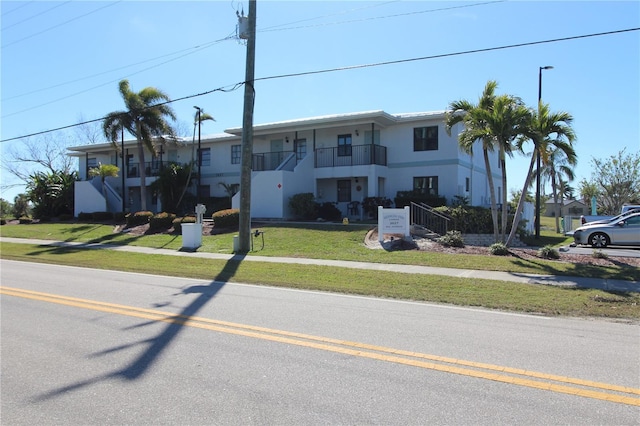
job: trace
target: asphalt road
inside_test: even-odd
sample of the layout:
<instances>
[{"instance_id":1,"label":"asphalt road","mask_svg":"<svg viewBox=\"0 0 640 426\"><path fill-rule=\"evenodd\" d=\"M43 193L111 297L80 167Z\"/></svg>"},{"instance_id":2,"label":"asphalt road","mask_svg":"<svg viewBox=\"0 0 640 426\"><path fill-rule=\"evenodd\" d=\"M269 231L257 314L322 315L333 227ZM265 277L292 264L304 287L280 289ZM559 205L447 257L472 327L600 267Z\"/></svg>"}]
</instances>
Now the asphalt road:
<instances>
[{"instance_id":1,"label":"asphalt road","mask_svg":"<svg viewBox=\"0 0 640 426\"><path fill-rule=\"evenodd\" d=\"M607 321L556 318L265 287L1 260L1 423L9 425L84 424L307 424L637 424L640 417L640 326Z\"/></svg>"},{"instance_id":2,"label":"asphalt road","mask_svg":"<svg viewBox=\"0 0 640 426\"><path fill-rule=\"evenodd\" d=\"M560 248L563 252L586 255L592 255L595 250L601 251L605 254L610 257L633 257L635 258L640 257L640 247L624 246L610 246L606 248L602 249L594 249L593 247L581 245L579 246L567 246Z\"/></svg>"}]
</instances>

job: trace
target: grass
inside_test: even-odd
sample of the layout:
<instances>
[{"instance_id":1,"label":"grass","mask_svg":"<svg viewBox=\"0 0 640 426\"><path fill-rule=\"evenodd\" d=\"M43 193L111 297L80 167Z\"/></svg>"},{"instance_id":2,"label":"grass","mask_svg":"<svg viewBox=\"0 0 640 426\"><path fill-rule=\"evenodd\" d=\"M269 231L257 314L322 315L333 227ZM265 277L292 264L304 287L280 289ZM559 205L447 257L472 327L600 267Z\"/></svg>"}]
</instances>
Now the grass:
<instances>
[{"instance_id":1,"label":"grass","mask_svg":"<svg viewBox=\"0 0 640 426\"><path fill-rule=\"evenodd\" d=\"M216 260L116 252L107 250L87 250L23 244L1 243L0 257L8 259L140 272L170 276L199 278L227 282L241 282L441 303L550 315L607 317L640 320L640 294L619 294L597 290L581 290L494 281L349 269L333 267ZM414 251L387 252L365 248L363 242L368 227L356 225L324 225L268 224L259 228L265 232L265 248L261 250L261 238L254 239L255 251L248 255L299 257L390 263L534 273L629 279L638 279L637 268L595 268L539 259L533 261L499 256L464 256ZM1 236L83 242L94 242L135 245L178 250L182 242L181 236L161 234L140 236L113 232L113 225L96 224L49 223L45 224L1 226ZM234 233L203 237L203 245L198 251L230 254ZM542 228L545 244L563 244L566 239Z\"/></svg>"}]
</instances>

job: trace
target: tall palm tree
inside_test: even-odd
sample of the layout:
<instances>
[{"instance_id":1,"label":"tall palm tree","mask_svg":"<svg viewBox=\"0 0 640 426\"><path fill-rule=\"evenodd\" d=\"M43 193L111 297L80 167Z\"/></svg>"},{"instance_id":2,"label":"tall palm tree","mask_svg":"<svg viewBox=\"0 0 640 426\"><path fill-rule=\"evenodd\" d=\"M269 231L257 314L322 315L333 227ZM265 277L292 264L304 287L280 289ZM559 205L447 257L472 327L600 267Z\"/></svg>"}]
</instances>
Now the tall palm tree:
<instances>
[{"instance_id":1,"label":"tall palm tree","mask_svg":"<svg viewBox=\"0 0 640 426\"><path fill-rule=\"evenodd\" d=\"M477 141L481 141L489 186L491 201L491 209L495 241L504 240L506 233L508 206L506 202L507 195L506 168L506 155L512 156L516 139L526 130L526 125L529 121L530 113L519 98L508 95L495 96L495 90L498 84L494 81L489 81L486 86L477 104L473 104L465 100L451 102L445 119L445 123L448 134L451 134L451 128L456 124L462 122L466 127L459 135L459 144L461 149L466 152L472 154L474 145ZM502 229L499 229L496 193L488 153L498 149L502 176Z\"/></svg>"},{"instance_id":2,"label":"tall palm tree","mask_svg":"<svg viewBox=\"0 0 640 426\"><path fill-rule=\"evenodd\" d=\"M484 110L491 108L495 99L495 90L497 86L497 82L493 81L489 81L486 85L482 94L479 99L478 103L474 104L466 100L462 100L454 101L449 104L448 111L445 118L445 125L447 133L451 136L451 130L457 123L464 123L464 129L460 132L458 137L459 147L466 153L473 155L473 146L478 140L482 141L482 148L484 160L489 186L490 195L491 211L494 233L494 238L497 242L498 236L498 220L495 190L488 153L494 151L494 146L491 139L487 137L485 130Z\"/></svg>"},{"instance_id":3,"label":"tall palm tree","mask_svg":"<svg viewBox=\"0 0 640 426\"><path fill-rule=\"evenodd\" d=\"M546 151L541 152L542 173L549 178L551 183L553 200L554 200L555 212L556 232L560 234L560 225L561 207L563 203L564 194L563 190L566 183L574 179L573 167L577 162L577 156L572 147L568 150L555 145L551 145Z\"/></svg>"},{"instance_id":4,"label":"tall palm tree","mask_svg":"<svg viewBox=\"0 0 640 426\"><path fill-rule=\"evenodd\" d=\"M487 120L489 134L492 134L499 151L499 159L501 167L502 189L501 200L502 200L500 241L504 242L506 237L508 221L507 184L506 156L513 157L513 152L516 148L515 143L527 130L527 126L530 122L531 113L520 98L509 95L501 95L496 97Z\"/></svg>"},{"instance_id":5,"label":"tall palm tree","mask_svg":"<svg viewBox=\"0 0 640 426\"><path fill-rule=\"evenodd\" d=\"M533 169L536 162L536 154L539 150L542 159L548 153L558 149L568 158L575 159L576 155L572 145L575 140L575 134L571 126L573 119L572 115L566 112L550 112L548 104L544 104L540 101L537 113L533 111L527 131L519 141L518 147L521 152L524 152L523 147L526 141L531 140L534 145L531 156L529 168L525 181L522 194L526 193L526 189L529 188L533 174ZM524 203L524 196L521 194L515 213L513 225L506 244L509 246L514 237L517 227Z\"/></svg>"},{"instance_id":6,"label":"tall palm tree","mask_svg":"<svg viewBox=\"0 0 640 426\"><path fill-rule=\"evenodd\" d=\"M175 131L166 119L176 120L176 116L171 108L165 103L171 99L162 91L153 87L147 87L136 93L130 89L129 83L126 79L119 82L119 91L125 103L126 110L109 113L103 121L103 131L108 140L118 149L117 143L123 128L136 137L138 156L140 164L140 182L141 210L146 210L146 183L145 148L154 155L156 155L156 147L153 142L154 138L159 138L164 141L166 137L175 140Z\"/></svg>"},{"instance_id":7,"label":"tall palm tree","mask_svg":"<svg viewBox=\"0 0 640 426\"><path fill-rule=\"evenodd\" d=\"M195 165L195 145L196 129L199 124L200 126L202 122L208 120L215 121L214 117L207 113L204 113L202 109L198 110L200 111L196 111L194 118L194 125L192 145L192 155L191 162L187 179L186 183L178 200L177 205L179 206L188 188L191 183L192 172ZM200 183L200 178L202 177L198 176L198 186ZM198 161L201 161L200 153ZM196 193L200 189L196 188Z\"/></svg>"},{"instance_id":8,"label":"tall palm tree","mask_svg":"<svg viewBox=\"0 0 640 426\"><path fill-rule=\"evenodd\" d=\"M100 177L102 194L105 200L105 212L109 212L107 194L105 182L107 177L117 177L120 170L116 165L99 163L98 167L89 169L89 175L92 177Z\"/></svg>"}]
</instances>

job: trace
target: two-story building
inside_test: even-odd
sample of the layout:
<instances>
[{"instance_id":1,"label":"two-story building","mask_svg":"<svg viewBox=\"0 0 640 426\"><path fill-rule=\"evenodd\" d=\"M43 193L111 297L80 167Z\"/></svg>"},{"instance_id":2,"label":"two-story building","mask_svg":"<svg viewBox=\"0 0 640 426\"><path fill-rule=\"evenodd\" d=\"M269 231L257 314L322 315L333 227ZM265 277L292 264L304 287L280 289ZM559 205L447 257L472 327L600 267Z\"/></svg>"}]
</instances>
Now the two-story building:
<instances>
[{"instance_id":1,"label":"two-story building","mask_svg":"<svg viewBox=\"0 0 640 426\"><path fill-rule=\"evenodd\" d=\"M466 197L472 206L490 204L487 175L480 143L475 147L473 156L459 150L458 136L463 124L456 125L449 136L445 129L445 111L392 114L381 111L361 112L314 117L254 125L252 166L251 211L252 218L287 219L292 217L288 204L291 196L300 193L313 193L318 202L334 202L346 217L350 215L349 204L367 197L385 197L393 199L398 191L418 190L433 195L443 196L450 202L457 196ZM226 195L225 187L239 186L241 170L241 150L242 127L226 129L225 133L161 146L157 155L144 165L138 163L135 139L122 141L122 158L111 143L71 147L69 154L78 157L80 181L76 183L75 214L109 210L115 212L122 211L123 206L131 212L140 209L140 167L145 167L147 185L154 181L159 170L168 163L190 164L194 160L201 159L198 189L200 197L222 197ZM100 163L117 164L121 169L121 177L107 179L104 192L99 179L90 179L88 171ZM147 209L154 211L163 211L157 198L151 191L147 191ZM489 154L495 182L500 182L498 160L496 152ZM239 193L233 199L233 207L239 206Z\"/></svg>"}]
</instances>

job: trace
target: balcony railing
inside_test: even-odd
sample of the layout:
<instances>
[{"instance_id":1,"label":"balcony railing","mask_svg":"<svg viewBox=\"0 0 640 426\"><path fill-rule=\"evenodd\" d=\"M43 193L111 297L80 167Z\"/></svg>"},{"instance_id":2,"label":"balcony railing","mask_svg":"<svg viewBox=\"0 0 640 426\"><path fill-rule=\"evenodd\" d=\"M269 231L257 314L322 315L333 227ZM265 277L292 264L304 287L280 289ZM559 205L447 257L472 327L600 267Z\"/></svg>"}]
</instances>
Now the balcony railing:
<instances>
[{"instance_id":1,"label":"balcony railing","mask_svg":"<svg viewBox=\"0 0 640 426\"><path fill-rule=\"evenodd\" d=\"M315 150L315 168L330 167L352 166L369 165L378 165L387 166L387 152L385 146L377 145L354 145L350 146L344 146L329 148L319 148Z\"/></svg>"},{"instance_id":2,"label":"balcony railing","mask_svg":"<svg viewBox=\"0 0 640 426\"><path fill-rule=\"evenodd\" d=\"M164 165L158 162L145 162L145 175L148 177L154 177L158 176ZM131 178L140 177L140 163L128 163L127 166L127 172L126 177Z\"/></svg>"},{"instance_id":3,"label":"balcony railing","mask_svg":"<svg viewBox=\"0 0 640 426\"><path fill-rule=\"evenodd\" d=\"M288 152L282 151L278 152L254 153L252 157L252 171L263 171L276 170L278 167L284 160L287 155L291 153L290 151Z\"/></svg>"}]
</instances>

